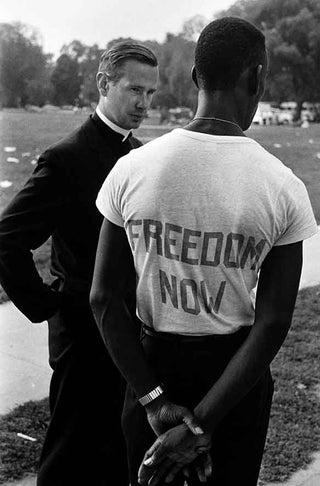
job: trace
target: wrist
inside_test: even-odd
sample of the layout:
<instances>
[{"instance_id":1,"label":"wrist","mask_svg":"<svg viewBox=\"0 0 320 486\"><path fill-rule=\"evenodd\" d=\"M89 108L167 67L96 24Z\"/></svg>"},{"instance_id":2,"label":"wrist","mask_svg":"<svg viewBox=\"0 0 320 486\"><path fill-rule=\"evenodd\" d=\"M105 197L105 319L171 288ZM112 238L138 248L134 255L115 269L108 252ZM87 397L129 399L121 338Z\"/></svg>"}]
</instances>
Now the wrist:
<instances>
[{"instance_id":1,"label":"wrist","mask_svg":"<svg viewBox=\"0 0 320 486\"><path fill-rule=\"evenodd\" d=\"M149 414L149 413L153 414L158 412L161 408L169 403L170 403L165 393L161 394L161 395L145 406L144 407L147 413Z\"/></svg>"}]
</instances>

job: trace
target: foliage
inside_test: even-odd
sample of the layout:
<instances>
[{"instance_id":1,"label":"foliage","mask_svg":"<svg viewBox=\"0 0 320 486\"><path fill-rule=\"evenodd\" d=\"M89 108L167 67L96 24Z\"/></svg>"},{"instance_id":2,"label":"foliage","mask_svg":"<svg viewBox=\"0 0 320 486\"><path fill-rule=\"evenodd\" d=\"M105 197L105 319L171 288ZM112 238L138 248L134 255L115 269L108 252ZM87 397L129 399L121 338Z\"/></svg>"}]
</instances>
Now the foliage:
<instances>
[{"instance_id":1,"label":"foliage","mask_svg":"<svg viewBox=\"0 0 320 486\"><path fill-rule=\"evenodd\" d=\"M44 104L50 92L49 71L49 61L51 56L44 54L39 39L38 32L22 23L15 22L11 24L1 23L0 26L0 106L12 106L16 107L23 106L27 104L36 104L40 105Z\"/></svg>"},{"instance_id":2,"label":"foliage","mask_svg":"<svg viewBox=\"0 0 320 486\"><path fill-rule=\"evenodd\" d=\"M203 16L198 14L186 20L183 24L181 33L184 38L188 40L195 41L196 41L199 35L208 22L208 20Z\"/></svg>"},{"instance_id":3,"label":"foliage","mask_svg":"<svg viewBox=\"0 0 320 486\"><path fill-rule=\"evenodd\" d=\"M0 78L0 93L4 106L23 106L27 103L41 105L48 100L58 104L77 104L81 106L89 106L97 102L96 71L102 51L97 44L89 46L76 39L62 47L60 56L52 66L50 56L43 54L37 32L21 23L12 24L0 24L0 58L2 74ZM320 101L320 4L318 0L238 0L230 8L219 13L217 17L228 15L241 17L252 22L265 32L269 57L269 70L267 88L264 98L279 102L288 100L297 101L299 110L304 101ZM196 39L207 21L202 15L196 15L184 21L180 34L167 33L165 40L161 43L149 40L142 42L153 50L158 58L160 67L160 84L152 105L169 108L183 105L194 110L196 103L196 90L190 76ZM117 38L108 42L108 48L120 41L139 39Z\"/></svg>"},{"instance_id":4,"label":"foliage","mask_svg":"<svg viewBox=\"0 0 320 486\"><path fill-rule=\"evenodd\" d=\"M62 54L57 60L56 65L51 76L51 81L54 88L54 95L53 99L54 103L60 106L66 104L70 104L74 105L80 93L81 79L78 62L67 54Z\"/></svg>"},{"instance_id":5,"label":"foliage","mask_svg":"<svg viewBox=\"0 0 320 486\"><path fill-rule=\"evenodd\" d=\"M100 49L96 43L91 46L85 45L78 40L74 40L70 44L62 46L61 53L66 54L78 64L78 74L81 80L81 83L78 96L79 100L78 102L80 106L89 106L93 103L96 103L98 99L98 93L96 85L96 74L100 59L103 49Z\"/></svg>"},{"instance_id":6,"label":"foliage","mask_svg":"<svg viewBox=\"0 0 320 486\"><path fill-rule=\"evenodd\" d=\"M193 63L195 44L193 40L186 39L182 34L179 35L167 34L165 41L161 47L161 50L158 55L160 68L160 85L157 93L154 99L154 104L162 106L172 107L179 106L186 106L195 109L197 96L195 87L191 79L191 70Z\"/></svg>"},{"instance_id":7,"label":"foliage","mask_svg":"<svg viewBox=\"0 0 320 486\"><path fill-rule=\"evenodd\" d=\"M266 37L269 56L269 67L268 88L265 94L265 99L271 99L277 101L293 100L298 102L299 110L304 101L319 101L320 97L320 3L316 0L239 0L227 10L220 12L220 16L230 15L240 17L252 22L265 33Z\"/></svg>"}]
</instances>

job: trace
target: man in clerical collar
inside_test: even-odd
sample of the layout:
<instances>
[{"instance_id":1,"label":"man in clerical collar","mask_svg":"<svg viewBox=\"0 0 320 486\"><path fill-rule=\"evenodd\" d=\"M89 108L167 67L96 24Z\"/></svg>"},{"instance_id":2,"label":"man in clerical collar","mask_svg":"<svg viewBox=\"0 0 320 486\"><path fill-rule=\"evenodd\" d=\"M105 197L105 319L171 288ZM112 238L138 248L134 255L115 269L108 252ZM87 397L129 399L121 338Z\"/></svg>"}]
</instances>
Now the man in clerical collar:
<instances>
[{"instance_id":1,"label":"man in clerical collar","mask_svg":"<svg viewBox=\"0 0 320 486\"><path fill-rule=\"evenodd\" d=\"M126 450L120 424L124 392L124 382L110 358L93 317L89 302L89 294L99 233L103 218L95 206L97 194L106 176L119 158L142 143L131 135L131 130L138 128L145 118L158 82L158 62L152 51L143 45L133 42L118 43L102 54L97 76L97 85L100 96L96 112L75 132L45 151L41 156L32 176L4 212L0 225L0 265L1 283L14 304L33 322L48 321L49 335L49 359L53 372L50 389L50 407L51 417L41 456L37 486L58 486L83 485L104 486L111 483L113 466L117 468L117 486L128 486ZM51 274L54 278L52 285L43 282L36 270L31 252L52 236Z\"/></svg>"}]
</instances>

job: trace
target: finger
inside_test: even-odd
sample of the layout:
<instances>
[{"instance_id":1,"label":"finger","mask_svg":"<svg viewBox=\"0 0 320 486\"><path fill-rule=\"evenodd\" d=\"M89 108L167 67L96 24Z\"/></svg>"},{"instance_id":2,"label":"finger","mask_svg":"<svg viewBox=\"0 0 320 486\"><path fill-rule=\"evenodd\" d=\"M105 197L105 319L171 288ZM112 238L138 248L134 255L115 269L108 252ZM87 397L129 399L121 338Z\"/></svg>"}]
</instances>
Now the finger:
<instances>
[{"instance_id":1,"label":"finger","mask_svg":"<svg viewBox=\"0 0 320 486\"><path fill-rule=\"evenodd\" d=\"M191 432L195 435L199 435L204 434L204 431L203 430L197 422L193 415L188 411L186 411L182 420L187 426Z\"/></svg>"},{"instance_id":2,"label":"finger","mask_svg":"<svg viewBox=\"0 0 320 486\"><path fill-rule=\"evenodd\" d=\"M161 464L157 466L156 470L148 482L148 486L155 486L165 477L167 473L171 468L173 463L171 459L167 458L161 463Z\"/></svg>"},{"instance_id":3,"label":"finger","mask_svg":"<svg viewBox=\"0 0 320 486\"><path fill-rule=\"evenodd\" d=\"M208 453L204 453L199 456L195 462L195 469L197 473L200 482L205 483L212 473L212 463L210 455Z\"/></svg>"},{"instance_id":4,"label":"finger","mask_svg":"<svg viewBox=\"0 0 320 486\"><path fill-rule=\"evenodd\" d=\"M169 473L169 474L166 475L165 480L166 483L169 483L173 481L179 471L181 471L182 467L181 464L175 464L171 469Z\"/></svg>"},{"instance_id":5,"label":"finger","mask_svg":"<svg viewBox=\"0 0 320 486\"><path fill-rule=\"evenodd\" d=\"M146 484L153 474L155 469L145 466L142 464L139 469L138 474L138 483L141 484Z\"/></svg>"},{"instance_id":6,"label":"finger","mask_svg":"<svg viewBox=\"0 0 320 486\"><path fill-rule=\"evenodd\" d=\"M152 475L154 471L154 469L151 464L148 464L148 460L157 449L156 443L155 442L145 454L139 468L138 473L138 481L139 483L144 484Z\"/></svg>"},{"instance_id":7,"label":"finger","mask_svg":"<svg viewBox=\"0 0 320 486\"><path fill-rule=\"evenodd\" d=\"M149 480L154 472L154 469L149 467L145 466L142 464L139 469L138 474L138 483L141 484L146 484Z\"/></svg>"},{"instance_id":8,"label":"finger","mask_svg":"<svg viewBox=\"0 0 320 486\"><path fill-rule=\"evenodd\" d=\"M200 482L202 483L206 482L206 477L205 472L203 468L203 465L197 465L196 467L196 471Z\"/></svg>"},{"instance_id":9,"label":"finger","mask_svg":"<svg viewBox=\"0 0 320 486\"><path fill-rule=\"evenodd\" d=\"M157 465L161 463L165 459L166 459L162 453L161 444L161 440L160 442L158 438L156 441L149 449L145 454L142 462L139 468L138 473L138 482L143 484L151 477L154 472Z\"/></svg>"},{"instance_id":10,"label":"finger","mask_svg":"<svg viewBox=\"0 0 320 486\"><path fill-rule=\"evenodd\" d=\"M154 443L148 450L145 455L143 460L143 464L146 466L152 466L157 464L162 461L165 456L166 451L162 444L161 440L158 438Z\"/></svg>"},{"instance_id":11,"label":"finger","mask_svg":"<svg viewBox=\"0 0 320 486\"><path fill-rule=\"evenodd\" d=\"M211 477L212 473L212 461L211 457L209 453L205 453L203 458L204 462L204 467L206 478L207 478Z\"/></svg>"}]
</instances>

